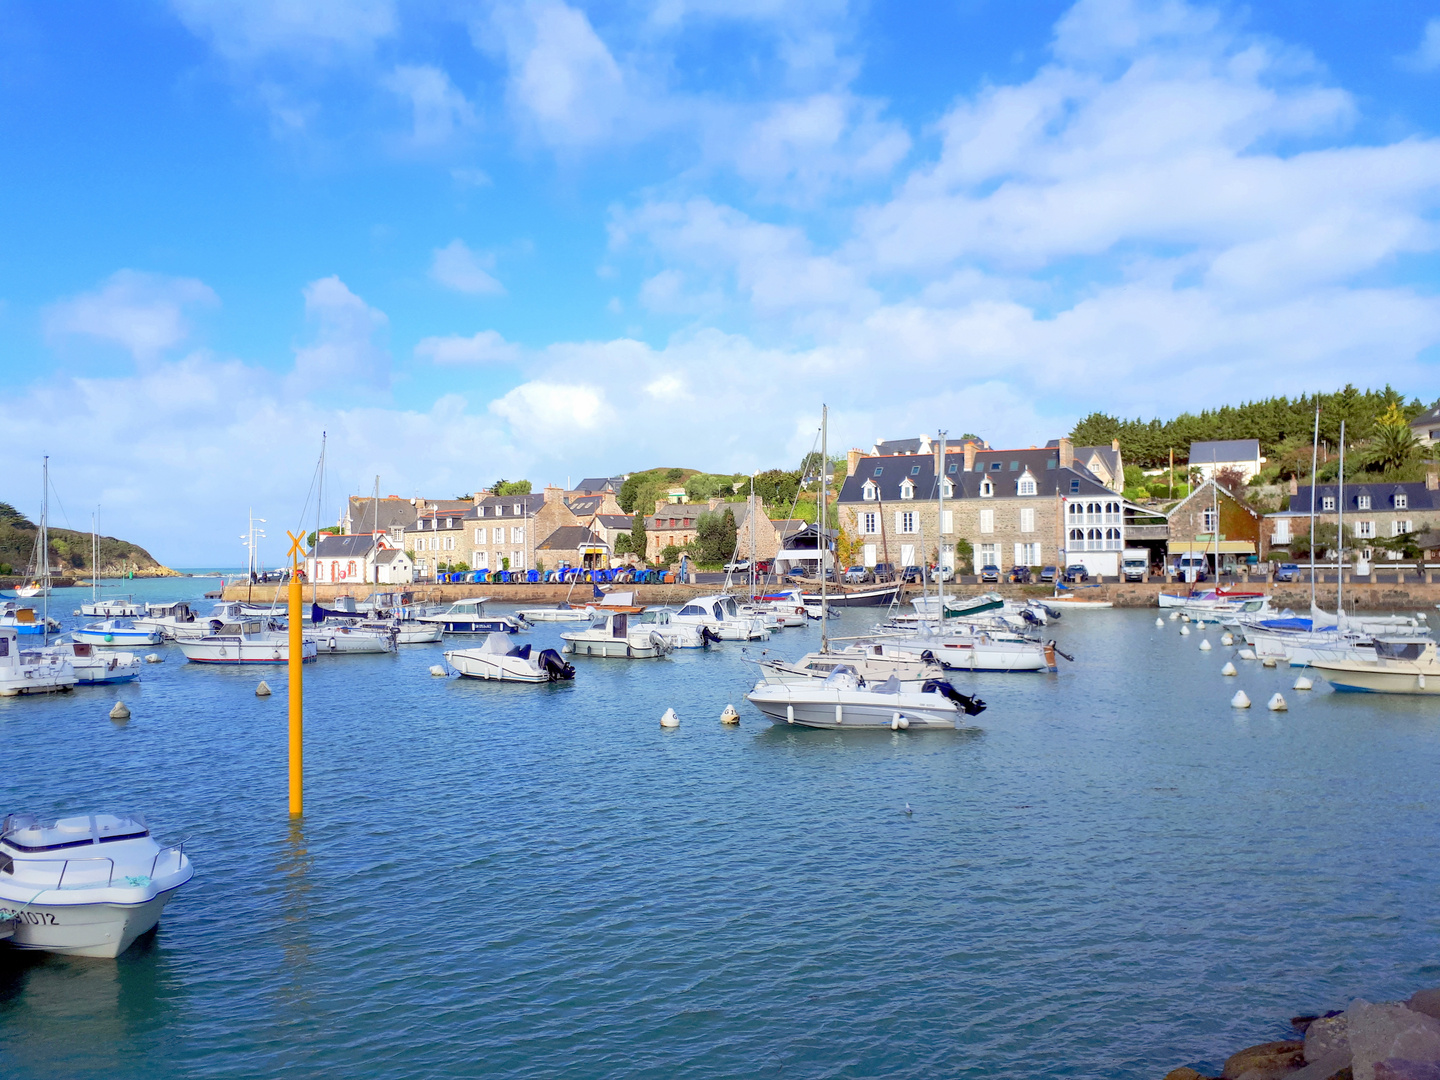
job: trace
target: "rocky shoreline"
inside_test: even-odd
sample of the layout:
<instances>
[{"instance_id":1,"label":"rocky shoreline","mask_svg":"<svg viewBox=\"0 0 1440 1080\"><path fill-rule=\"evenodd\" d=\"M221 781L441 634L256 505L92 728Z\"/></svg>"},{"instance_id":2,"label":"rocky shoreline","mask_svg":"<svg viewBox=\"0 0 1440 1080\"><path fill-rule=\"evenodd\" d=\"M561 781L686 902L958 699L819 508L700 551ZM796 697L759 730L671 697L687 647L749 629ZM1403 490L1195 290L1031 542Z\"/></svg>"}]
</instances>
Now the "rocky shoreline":
<instances>
[{"instance_id":1,"label":"rocky shoreline","mask_svg":"<svg viewBox=\"0 0 1440 1080\"><path fill-rule=\"evenodd\" d=\"M1371 1003L1359 998L1343 1011L1291 1019L1299 1038L1258 1044L1233 1053L1226 1061L1218 1078L1189 1067L1175 1068L1165 1075L1164 1080L1411 1080L1440 1080L1440 988L1420 990L1404 1002Z\"/></svg>"}]
</instances>

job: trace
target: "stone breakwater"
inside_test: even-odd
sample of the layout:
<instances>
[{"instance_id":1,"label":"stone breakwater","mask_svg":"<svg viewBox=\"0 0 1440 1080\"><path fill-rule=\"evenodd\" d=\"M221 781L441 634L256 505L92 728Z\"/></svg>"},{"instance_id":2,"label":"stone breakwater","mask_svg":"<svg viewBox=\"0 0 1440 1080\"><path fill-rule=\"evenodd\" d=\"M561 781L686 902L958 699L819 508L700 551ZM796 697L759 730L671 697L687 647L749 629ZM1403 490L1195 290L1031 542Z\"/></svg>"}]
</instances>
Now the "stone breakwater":
<instances>
[{"instance_id":1,"label":"stone breakwater","mask_svg":"<svg viewBox=\"0 0 1440 1080\"><path fill-rule=\"evenodd\" d=\"M1409 1080L1440 1080L1440 988L1421 990L1403 1002L1372 1003L1358 999L1345 1011L1291 1019L1300 1038L1263 1043L1239 1051L1226 1059L1219 1079L1186 1066L1167 1072L1163 1080Z\"/></svg>"}]
</instances>

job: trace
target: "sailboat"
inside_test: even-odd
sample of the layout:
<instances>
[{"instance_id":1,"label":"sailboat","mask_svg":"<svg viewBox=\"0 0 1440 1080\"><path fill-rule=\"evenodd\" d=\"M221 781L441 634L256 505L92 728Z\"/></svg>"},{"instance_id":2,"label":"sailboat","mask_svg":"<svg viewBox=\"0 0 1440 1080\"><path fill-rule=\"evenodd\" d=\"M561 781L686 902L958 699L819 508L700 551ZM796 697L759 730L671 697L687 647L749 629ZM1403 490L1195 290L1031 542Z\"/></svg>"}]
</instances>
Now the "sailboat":
<instances>
[{"instance_id":1,"label":"sailboat","mask_svg":"<svg viewBox=\"0 0 1440 1080\"><path fill-rule=\"evenodd\" d=\"M30 562L25 575L30 584L15 587L15 594L21 598L49 597L51 589L51 574L48 531L48 455L43 458L42 473L42 507L38 531Z\"/></svg>"},{"instance_id":2,"label":"sailboat","mask_svg":"<svg viewBox=\"0 0 1440 1080\"><path fill-rule=\"evenodd\" d=\"M147 614L146 605L135 600L133 595L102 601L98 596L98 578L99 574L98 553L98 507L96 514L92 516L92 557L90 571L92 596L89 602L82 603L76 614L87 617L107 619L140 617Z\"/></svg>"}]
</instances>

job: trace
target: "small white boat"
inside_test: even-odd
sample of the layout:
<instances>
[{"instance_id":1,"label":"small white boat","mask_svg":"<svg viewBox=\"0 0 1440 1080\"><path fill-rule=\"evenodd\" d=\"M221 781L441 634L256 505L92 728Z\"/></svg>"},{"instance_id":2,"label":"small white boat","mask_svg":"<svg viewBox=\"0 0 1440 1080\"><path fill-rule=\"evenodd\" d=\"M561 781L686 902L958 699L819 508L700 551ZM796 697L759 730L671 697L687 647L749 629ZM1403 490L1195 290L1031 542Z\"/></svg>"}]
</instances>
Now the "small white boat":
<instances>
[{"instance_id":1,"label":"small white boat","mask_svg":"<svg viewBox=\"0 0 1440 1080\"><path fill-rule=\"evenodd\" d=\"M325 624L313 628L306 636L313 635L318 652L327 654L380 653L397 651L398 629L389 625L368 626L328 620Z\"/></svg>"},{"instance_id":2,"label":"small white boat","mask_svg":"<svg viewBox=\"0 0 1440 1080\"><path fill-rule=\"evenodd\" d=\"M801 682L828 677L837 667L848 666L868 682L882 682L893 674L906 685L919 684L931 679L944 679L944 669L932 653L922 652L919 657L887 655L877 645L859 645L827 652L811 652L793 662L774 658L759 661L766 682Z\"/></svg>"},{"instance_id":3,"label":"small white boat","mask_svg":"<svg viewBox=\"0 0 1440 1080\"><path fill-rule=\"evenodd\" d=\"M1085 599L1081 594L1056 592L1053 596L1045 598L1045 605L1052 605L1059 610L1110 609L1115 605L1110 601Z\"/></svg>"},{"instance_id":4,"label":"small white boat","mask_svg":"<svg viewBox=\"0 0 1440 1080\"><path fill-rule=\"evenodd\" d=\"M673 624L706 628L721 640L768 640L770 632L762 618L742 615L733 596L718 594L710 596L698 597L685 603L670 619Z\"/></svg>"},{"instance_id":5,"label":"small white boat","mask_svg":"<svg viewBox=\"0 0 1440 1080\"><path fill-rule=\"evenodd\" d=\"M52 653L70 664L79 685L99 685L128 682L138 679L142 666L141 658L136 653L108 650L98 651L92 644L61 639L36 651L47 655Z\"/></svg>"},{"instance_id":6,"label":"small white boat","mask_svg":"<svg viewBox=\"0 0 1440 1080\"><path fill-rule=\"evenodd\" d=\"M145 612L133 619L135 626L145 629L158 630L166 640L172 640L183 630L188 630L196 626L197 618L187 602L177 602L168 604L147 604Z\"/></svg>"},{"instance_id":7,"label":"small white boat","mask_svg":"<svg viewBox=\"0 0 1440 1080\"><path fill-rule=\"evenodd\" d=\"M675 648L661 631L668 623L669 613L648 611L639 613L602 611L597 609L590 626L586 630L565 632L560 635L565 642L564 652L576 655L619 658L658 658L666 655Z\"/></svg>"},{"instance_id":8,"label":"small white boat","mask_svg":"<svg viewBox=\"0 0 1440 1080\"><path fill-rule=\"evenodd\" d=\"M912 730L955 729L966 715L976 715L985 709L985 702L958 693L946 681L927 681L919 692L904 688L894 676L879 684L867 684L851 668L840 666L824 680L795 683L760 682L746 697L774 722L834 730Z\"/></svg>"},{"instance_id":9,"label":"small white boat","mask_svg":"<svg viewBox=\"0 0 1440 1080\"><path fill-rule=\"evenodd\" d=\"M1321 673L1337 690L1412 695L1440 695L1440 659L1435 641L1391 641L1376 639L1374 643L1375 660L1368 660L1356 656L1346 660L1316 659L1309 665Z\"/></svg>"},{"instance_id":10,"label":"small white boat","mask_svg":"<svg viewBox=\"0 0 1440 1080\"><path fill-rule=\"evenodd\" d=\"M445 611L437 614L419 616L420 621L437 623L441 625L445 633L458 634L485 634L493 632L516 633L530 628L527 621L510 616L487 614L483 606L489 598L482 597L456 601Z\"/></svg>"},{"instance_id":11,"label":"small white boat","mask_svg":"<svg viewBox=\"0 0 1440 1080\"><path fill-rule=\"evenodd\" d=\"M394 633L397 644L435 643L443 639L443 625L426 622L412 618L372 619L355 624L360 628Z\"/></svg>"},{"instance_id":12,"label":"small white boat","mask_svg":"<svg viewBox=\"0 0 1440 1080\"><path fill-rule=\"evenodd\" d=\"M50 589L38 583L33 582L27 585L16 586L14 590L17 597L25 599L48 596L50 595Z\"/></svg>"},{"instance_id":13,"label":"small white boat","mask_svg":"<svg viewBox=\"0 0 1440 1080\"><path fill-rule=\"evenodd\" d=\"M172 640L195 639L221 632L224 627L257 621L263 629L269 631L283 631L287 624L285 609L276 609L275 613L262 616L246 614L244 604L232 601L223 601L215 604L208 616L174 624Z\"/></svg>"},{"instance_id":14,"label":"small white boat","mask_svg":"<svg viewBox=\"0 0 1440 1080\"><path fill-rule=\"evenodd\" d=\"M1162 608L1186 608L1216 610L1231 610L1239 607L1247 601L1264 599L1268 601L1268 594L1249 590L1237 590L1212 589L1186 594L1172 594L1160 593L1158 597L1158 606Z\"/></svg>"},{"instance_id":15,"label":"small white boat","mask_svg":"<svg viewBox=\"0 0 1440 1080\"><path fill-rule=\"evenodd\" d=\"M135 601L132 595L127 597L104 600L94 600L82 603L75 613L80 616L103 619L114 618L127 618L143 616L147 614L146 605Z\"/></svg>"},{"instance_id":16,"label":"small white boat","mask_svg":"<svg viewBox=\"0 0 1440 1080\"><path fill-rule=\"evenodd\" d=\"M27 651L22 653L19 636L13 627L0 626L0 696L11 696L72 690L78 680L71 665L61 655Z\"/></svg>"},{"instance_id":17,"label":"small white boat","mask_svg":"<svg viewBox=\"0 0 1440 1080\"><path fill-rule=\"evenodd\" d=\"M946 627L957 632L933 636L918 636L906 638L882 638L874 642L884 654L916 658L927 652L933 654L945 668L970 671L1019 672L1057 671L1055 642L1043 643L1006 632L1002 633L974 630L966 633L959 628Z\"/></svg>"},{"instance_id":18,"label":"small white boat","mask_svg":"<svg viewBox=\"0 0 1440 1080\"><path fill-rule=\"evenodd\" d=\"M49 631L59 630L59 623L53 619L38 616L33 607L19 605L14 601L0 602L0 627L9 627L22 635L42 635Z\"/></svg>"},{"instance_id":19,"label":"small white boat","mask_svg":"<svg viewBox=\"0 0 1440 1080\"><path fill-rule=\"evenodd\" d=\"M175 641L189 662L217 664L276 664L288 662L290 653L288 632L264 629L260 620L248 620L243 622L222 625L219 632L194 638L180 637ZM306 636L302 638L302 662L313 662L317 656L317 645L314 637Z\"/></svg>"},{"instance_id":20,"label":"small white boat","mask_svg":"<svg viewBox=\"0 0 1440 1080\"><path fill-rule=\"evenodd\" d=\"M103 647L118 647L159 644L164 638L160 630L137 627L131 619L120 619L110 619L71 631L71 635L75 641Z\"/></svg>"},{"instance_id":21,"label":"small white boat","mask_svg":"<svg viewBox=\"0 0 1440 1080\"><path fill-rule=\"evenodd\" d=\"M140 936L154 927L175 891L194 875L182 845L163 848L151 837L142 817L94 814L43 822L32 815L8 815L0 827L0 915L11 914L14 924L11 946L78 956L112 958L123 952Z\"/></svg>"},{"instance_id":22,"label":"small white boat","mask_svg":"<svg viewBox=\"0 0 1440 1080\"><path fill-rule=\"evenodd\" d=\"M589 622L593 615L594 608L590 606L576 607L562 604L552 608L530 608L518 610L515 615L530 623L549 622Z\"/></svg>"},{"instance_id":23,"label":"small white boat","mask_svg":"<svg viewBox=\"0 0 1440 1080\"><path fill-rule=\"evenodd\" d=\"M531 644L513 646L509 635L497 632L488 635L483 645L476 649L446 651L444 655L448 663L462 676L488 680L539 683L574 679L575 669L553 650L547 648L532 656Z\"/></svg>"}]
</instances>

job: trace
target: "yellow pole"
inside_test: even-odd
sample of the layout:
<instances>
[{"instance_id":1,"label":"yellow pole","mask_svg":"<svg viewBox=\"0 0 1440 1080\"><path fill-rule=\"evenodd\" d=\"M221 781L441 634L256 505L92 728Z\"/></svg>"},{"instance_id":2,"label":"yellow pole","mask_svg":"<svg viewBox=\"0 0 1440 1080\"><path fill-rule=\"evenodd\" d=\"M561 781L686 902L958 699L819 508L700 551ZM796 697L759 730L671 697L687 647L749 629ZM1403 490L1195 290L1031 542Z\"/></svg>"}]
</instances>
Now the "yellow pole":
<instances>
[{"instance_id":1,"label":"yellow pole","mask_svg":"<svg viewBox=\"0 0 1440 1080\"><path fill-rule=\"evenodd\" d=\"M291 532L292 571L289 584L288 607L289 654L288 663L289 699L289 811L292 818L303 815L303 653L302 620L303 592L298 574L301 539Z\"/></svg>"}]
</instances>

